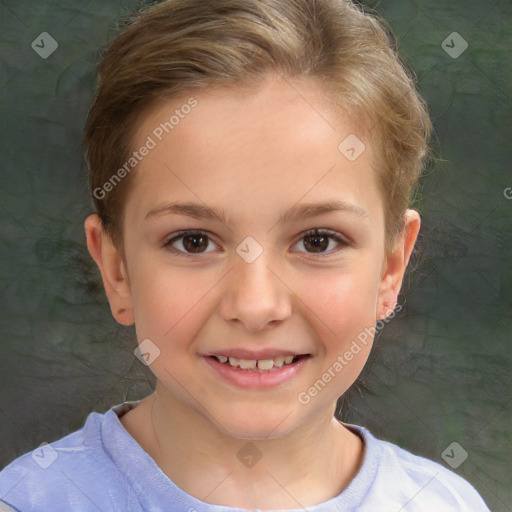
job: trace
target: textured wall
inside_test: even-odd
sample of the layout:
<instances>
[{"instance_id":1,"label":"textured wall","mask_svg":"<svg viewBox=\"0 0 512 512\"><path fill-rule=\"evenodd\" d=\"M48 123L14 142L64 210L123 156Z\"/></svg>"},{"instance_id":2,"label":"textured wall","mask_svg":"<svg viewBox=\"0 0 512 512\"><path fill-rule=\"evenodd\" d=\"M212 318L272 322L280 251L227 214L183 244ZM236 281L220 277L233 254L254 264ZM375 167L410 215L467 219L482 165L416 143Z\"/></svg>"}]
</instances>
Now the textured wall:
<instances>
[{"instance_id":1,"label":"textured wall","mask_svg":"<svg viewBox=\"0 0 512 512\"><path fill-rule=\"evenodd\" d=\"M435 124L439 164L425 175L417 205L423 216L422 241L401 301L404 307L398 317L383 330L363 379L362 393L352 390L344 403L344 420L365 425L377 435L447 465L457 466L465 449L469 457L454 469L477 487L493 511L510 511L512 479L511 400L512 219L511 124L511 37L512 7L509 0L475 1L389 0L381 4L367 2L387 19L397 35L402 53L417 73L420 89L428 101ZM94 268L85 247L82 222L90 210L83 159L82 131L94 84L95 51L112 36L119 15L134 8L136 2L2 0L0 7L0 159L0 259L0 467L44 441L50 442L81 427L89 411L102 412L121 401L141 398L151 391L153 376L133 355L135 344L133 330L115 326ZM43 49L38 35L47 31L59 46L46 60L38 54L53 49L48 36ZM453 442L459 443L453 450L443 451Z\"/></svg>"}]
</instances>

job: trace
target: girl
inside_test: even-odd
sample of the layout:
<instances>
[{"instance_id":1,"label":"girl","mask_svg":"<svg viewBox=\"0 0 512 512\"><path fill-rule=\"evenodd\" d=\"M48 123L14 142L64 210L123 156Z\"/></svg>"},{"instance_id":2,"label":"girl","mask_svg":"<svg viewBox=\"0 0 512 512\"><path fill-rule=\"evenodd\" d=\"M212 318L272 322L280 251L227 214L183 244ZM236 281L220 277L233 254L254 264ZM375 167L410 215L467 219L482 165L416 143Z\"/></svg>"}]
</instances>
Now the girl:
<instances>
[{"instance_id":1,"label":"girl","mask_svg":"<svg viewBox=\"0 0 512 512\"><path fill-rule=\"evenodd\" d=\"M143 400L117 405L104 414L91 413L82 429L14 460L0 475L0 494L6 510L199 511L285 510L348 511L487 511L485 503L470 484L440 465L373 437L364 427L346 424L333 417L337 400L357 378L369 356L376 324L393 315L405 271L420 228L419 214L407 207L426 155L430 124L426 108L378 20L347 0L168 0L144 11L113 40L101 59L98 86L84 131L95 212L84 221L88 248L100 271L114 318L123 325L135 324L139 346L135 353L157 376L156 390Z\"/></svg>"}]
</instances>

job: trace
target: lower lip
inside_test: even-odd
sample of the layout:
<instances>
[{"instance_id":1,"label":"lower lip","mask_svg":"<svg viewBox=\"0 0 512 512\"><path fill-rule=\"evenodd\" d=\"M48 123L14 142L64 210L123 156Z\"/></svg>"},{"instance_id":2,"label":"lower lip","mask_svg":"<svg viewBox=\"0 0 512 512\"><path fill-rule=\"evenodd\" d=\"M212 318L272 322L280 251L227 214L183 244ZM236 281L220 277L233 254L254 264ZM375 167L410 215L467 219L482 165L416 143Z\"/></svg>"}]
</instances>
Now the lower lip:
<instances>
[{"instance_id":1,"label":"lower lip","mask_svg":"<svg viewBox=\"0 0 512 512\"><path fill-rule=\"evenodd\" d=\"M276 369L269 371L255 371L237 368L225 363L220 363L217 359L210 357L203 357L206 363L215 373L223 378L230 383L242 388L263 389L275 387L291 379L301 371L311 356L306 356L289 365L284 365L280 369Z\"/></svg>"}]
</instances>

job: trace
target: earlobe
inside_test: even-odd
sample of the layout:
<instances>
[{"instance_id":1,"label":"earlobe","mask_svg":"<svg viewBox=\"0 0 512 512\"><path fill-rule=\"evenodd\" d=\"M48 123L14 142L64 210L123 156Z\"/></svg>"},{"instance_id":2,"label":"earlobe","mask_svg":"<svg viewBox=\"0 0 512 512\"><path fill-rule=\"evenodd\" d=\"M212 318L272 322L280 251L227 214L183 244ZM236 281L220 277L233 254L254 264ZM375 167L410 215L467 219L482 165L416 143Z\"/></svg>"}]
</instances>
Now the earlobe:
<instances>
[{"instance_id":1,"label":"earlobe","mask_svg":"<svg viewBox=\"0 0 512 512\"><path fill-rule=\"evenodd\" d=\"M123 259L121 255L112 242L111 238L104 230L102 222L97 214L92 214L86 218L84 225L86 234L88 250L99 268L105 290L111 309L112 314L117 321L124 325L130 325L134 323L133 306L130 286L127 273Z\"/></svg>"},{"instance_id":2,"label":"earlobe","mask_svg":"<svg viewBox=\"0 0 512 512\"><path fill-rule=\"evenodd\" d=\"M391 253L387 255L383 273L381 277L377 307L377 320L383 319L389 316L395 309L405 272L415 245L418 235L421 223L420 217L418 211L407 209L404 215L404 227L402 232L397 238Z\"/></svg>"}]
</instances>

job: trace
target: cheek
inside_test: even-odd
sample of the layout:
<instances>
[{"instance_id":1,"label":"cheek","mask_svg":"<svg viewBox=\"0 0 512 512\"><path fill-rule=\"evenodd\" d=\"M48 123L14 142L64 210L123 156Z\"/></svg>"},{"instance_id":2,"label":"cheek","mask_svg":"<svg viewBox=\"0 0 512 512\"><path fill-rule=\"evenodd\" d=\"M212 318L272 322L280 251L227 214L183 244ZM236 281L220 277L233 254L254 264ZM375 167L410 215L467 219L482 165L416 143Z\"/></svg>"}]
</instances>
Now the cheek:
<instances>
[{"instance_id":1,"label":"cheek","mask_svg":"<svg viewBox=\"0 0 512 512\"><path fill-rule=\"evenodd\" d=\"M172 387L176 395L186 402L187 396L182 394L182 385L175 384L189 382L190 378L190 357L195 357L197 351L194 342L208 313L205 308L211 307L211 303L208 299L208 293L212 291L217 280L182 269L166 269L160 266L158 271L140 273L134 291L135 327L139 343L149 338L156 347L149 345L157 356L152 362L150 368L157 378Z\"/></svg>"},{"instance_id":2,"label":"cheek","mask_svg":"<svg viewBox=\"0 0 512 512\"><path fill-rule=\"evenodd\" d=\"M188 269L160 266L143 266L144 270L137 275L132 287L135 322L139 338L155 338L163 350L168 345L176 342L184 337L179 334L185 331L189 332L194 325L198 326L197 318L201 313L202 307L208 300L208 294L214 287L216 280L206 274Z\"/></svg>"},{"instance_id":3,"label":"cheek","mask_svg":"<svg viewBox=\"0 0 512 512\"><path fill-rule=\"evenodd\" d=\"M314 331L322 359L320 370L325 378L336 383L331 389L341 395L358 377L368 357L372 344L376 315L379 274L374 262L366 262L360 261L356 269L327 273L303 282L302 297L308 297L304 301L307 307L303 312Z\"/></svg>"},{"instance_id":4,"label":"cheek","mask_svg":"<svg viewBox=\"0 0 512 512\"><path fill-rule=\"evenodd\" d=\"M353 329L363 328L375 324L376 316L378 284L378 272L370 262L361 261L352 268L344 268L338 272L334 271L322 274L318 273L314 278L309 277L303 281L301 286L302 292L299 296L324 323L329 334L344 338L347 332Z\"/></svg>"}]
</instances>

